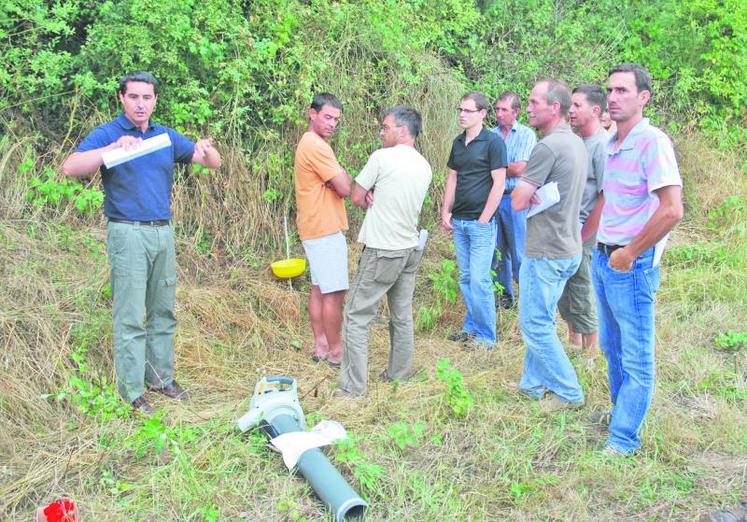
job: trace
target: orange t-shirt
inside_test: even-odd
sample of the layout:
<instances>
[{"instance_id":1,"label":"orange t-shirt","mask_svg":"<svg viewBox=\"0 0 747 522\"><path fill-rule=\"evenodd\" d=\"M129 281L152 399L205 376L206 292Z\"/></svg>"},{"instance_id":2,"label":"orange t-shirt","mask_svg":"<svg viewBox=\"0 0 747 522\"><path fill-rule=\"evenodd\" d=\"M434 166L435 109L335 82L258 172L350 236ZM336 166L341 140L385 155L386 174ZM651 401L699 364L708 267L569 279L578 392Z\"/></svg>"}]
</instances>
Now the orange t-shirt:
<instances>
[{"instance_id":1,"label":"orange t-shirt","mask_svg":"<svg viewBox=\"0 0 747 522\"><path fill-rule=\"evenodd\" d=\"M305 132L300 141L295 152L295 189L297 209L297 225L299 236L302 240L314 239L340 231L349 229L343 199L338 196L335 191L325 186L325 183L338 175L341 169L329 144L314 132Z\"/></svg>"}]
</instances>

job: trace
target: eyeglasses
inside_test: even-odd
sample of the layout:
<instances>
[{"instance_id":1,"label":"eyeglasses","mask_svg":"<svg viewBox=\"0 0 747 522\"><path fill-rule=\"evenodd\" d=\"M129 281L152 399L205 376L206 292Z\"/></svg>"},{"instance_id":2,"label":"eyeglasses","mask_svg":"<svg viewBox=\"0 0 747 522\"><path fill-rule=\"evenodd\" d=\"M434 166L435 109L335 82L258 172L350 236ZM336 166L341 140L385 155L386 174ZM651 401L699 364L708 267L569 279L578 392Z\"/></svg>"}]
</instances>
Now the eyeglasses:
<instances>
[{"instance_id":1,"label":"eyeglasses","mask_svg":"<svg viewBox=\"0 0 747 522\"><path fill-rule=\"evenodd\" d=\"M480 112L481 109L476 109L474 110L462 108L461 107L456 109L459 114L464 113L471 114L475 113Z\"/></svg>"}]
</instances>

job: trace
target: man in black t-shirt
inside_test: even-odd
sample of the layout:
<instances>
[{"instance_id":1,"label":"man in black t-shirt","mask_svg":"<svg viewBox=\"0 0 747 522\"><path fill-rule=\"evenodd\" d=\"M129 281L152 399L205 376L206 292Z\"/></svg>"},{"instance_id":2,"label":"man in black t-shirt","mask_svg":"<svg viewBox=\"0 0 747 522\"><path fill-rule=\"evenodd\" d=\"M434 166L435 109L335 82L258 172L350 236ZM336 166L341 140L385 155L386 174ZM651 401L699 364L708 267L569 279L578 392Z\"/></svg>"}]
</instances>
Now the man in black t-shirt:
<instances>
[{"instance_id":1,"label":"man in black t-shirt","mask_svg":"<svg viewBox=\"0 0 747 522\"><path fill-rule=\"evenodd\" d=\"M462 97L458 110L459 124L465 131L455 138L447 164L448 171L441 213L443 228L453 232L457 261L460 272L459 286L466 306L466 316L461 330L449 336L449 340L469 342L468 346L476 345L489 349L497 342L496 328L495 299L490 271L495 245L496 230L495 213L504 190L507 156L505 145L500 137L483 127L490 103L483 93L471 92Z\"/></svg>"}]
</instances>

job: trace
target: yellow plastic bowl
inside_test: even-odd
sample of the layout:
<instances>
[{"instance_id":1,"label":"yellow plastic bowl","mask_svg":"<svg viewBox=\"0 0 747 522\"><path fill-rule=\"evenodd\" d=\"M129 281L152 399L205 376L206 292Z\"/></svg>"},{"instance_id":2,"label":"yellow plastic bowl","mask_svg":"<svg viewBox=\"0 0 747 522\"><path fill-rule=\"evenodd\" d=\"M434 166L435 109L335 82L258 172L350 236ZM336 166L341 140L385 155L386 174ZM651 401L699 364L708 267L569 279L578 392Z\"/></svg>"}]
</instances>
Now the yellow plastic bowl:
<instances>
[{"instance_id":1,"label":"yellow plastic bowl","mask_svg":"<svg viewBox=\"0 0 747 522\"><path fill-rule=\"evenodd\" d=\"M305 259L299 258L293 258L289 259L285 259L274 262L271 265L272 271L276 277L283 279L288 279L302 275L305 271L306 267L306 263Z\"/></svg>"}]
</instances>

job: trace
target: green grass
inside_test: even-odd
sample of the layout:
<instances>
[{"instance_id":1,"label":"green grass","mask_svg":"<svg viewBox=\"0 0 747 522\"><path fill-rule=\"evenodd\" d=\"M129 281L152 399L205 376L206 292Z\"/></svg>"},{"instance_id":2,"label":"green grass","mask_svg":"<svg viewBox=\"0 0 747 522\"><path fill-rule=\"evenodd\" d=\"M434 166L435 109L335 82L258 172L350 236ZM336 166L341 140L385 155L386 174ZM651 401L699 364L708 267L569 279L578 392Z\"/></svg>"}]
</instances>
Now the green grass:
<instances>
[{"instance_id":1,"label":"green grass","mask_svg":"<svg viewBox=\"0 0 747 522\"><path fill-rule=\"evenodd\" d=\"M571 354L588 401L585 409L543 417L536 402L513 392L507 384L520 376L523 353L516 310L500 311L501 344L490 353L464 353L444 337L458 327L463 308L445 299L452 286L443 262L452 256L447 235L436 230L417 280L416 307L441 308L417 335L413 379L388 385L373 378L387 364L388 332L382 323L372 327L369 398L355 403L331 398L337 372L309 361L311 340L305 309L308 283L297 280L293 290L268 276L269 257L248 244L217 257L182 235L178 245L180 267L177 311L180 322L176 343L178 378L193 392L193 401L179 404L151 394L159 413L150 419L134 416L120 402L112 386L110 299L102 222L97 219L65 220L65 212L34 213L27 219L0 221L0 327L2 379L0 390L0 519L29 520L35 507L65 495L76 499L83 520L330 520L330 516L303 479L289 472L259 433L241 434L233 424L246 410L254 384L262 375L285 374L297 377L303 407L310 423L329 418L343 422L352 440L325 450L331 461L371 505L369 520L691 520L713 509L734 504L744 489L747 460L747 354L743 337L747 318L746 237L740 199L691 209L665 256L657 308L657 391L643 430L643 448L635 459L613 459L600 454L606 431L586 420L589 411L608 405L606 366L601 358L589 369L580 353Z\"/></svg>"}]
</instances>

